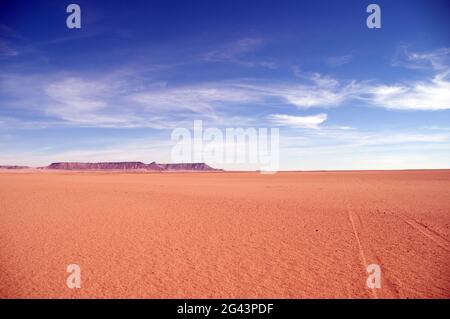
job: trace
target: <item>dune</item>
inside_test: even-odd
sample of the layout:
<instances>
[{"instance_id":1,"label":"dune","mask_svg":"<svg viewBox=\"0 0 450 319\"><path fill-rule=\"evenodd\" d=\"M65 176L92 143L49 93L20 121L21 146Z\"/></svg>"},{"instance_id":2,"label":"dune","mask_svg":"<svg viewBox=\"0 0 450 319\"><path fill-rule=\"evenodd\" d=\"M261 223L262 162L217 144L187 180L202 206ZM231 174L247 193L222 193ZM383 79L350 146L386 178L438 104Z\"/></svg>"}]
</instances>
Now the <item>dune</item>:
<instances>
[{"instance_id":1,"label":"dune","mask_svg":"<svg viewBox=\"0 0 450 319\"><path fill-rule=\"evenodd\" d=\"M205 174L200 172L163 174L156 172L143 173L52 170L30 170L20 173L14 170L2 170L0 177L0 298L450 298L450 170L328 172L288 172L269 175L254 173L212 172ZM68 264L78 264L81 270L81 289L69 289L66 284ZM378 264L381 270L381 289L371 289L366 286L369 264Z\"/></svg>"}]
</instances>

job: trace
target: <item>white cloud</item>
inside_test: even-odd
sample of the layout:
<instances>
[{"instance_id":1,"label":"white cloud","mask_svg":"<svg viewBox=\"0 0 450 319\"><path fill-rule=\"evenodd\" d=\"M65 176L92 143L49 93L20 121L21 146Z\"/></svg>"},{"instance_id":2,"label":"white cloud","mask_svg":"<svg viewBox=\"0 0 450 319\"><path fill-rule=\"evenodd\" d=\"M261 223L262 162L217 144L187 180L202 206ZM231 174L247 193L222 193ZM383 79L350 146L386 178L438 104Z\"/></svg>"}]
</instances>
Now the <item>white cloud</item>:
<instances>
[{"instance_id":1,"label":"white cloud","mask_svg":"<svg viewBox=\"0 0 450 319\"><path fill-rule=\"evenodd\" d=\"M79 78L69 77L49 84L44 87L44 91L50 100L45 107L46 114L57 117L66 121L83 125L118 126L127 126L134 122L140 120L132 114L127 114L126 110L122 110L121 114L111 107L111 103L108 103L110 95L113 94L114 85L112 85L106 81L92 80L86 80Z\"/></svg>"},{"instance_id":2,"label":"white cloud","mask_svg":"<svg viewBox=\"0 0 450 319\"><path fill-rule=\"evenodd\" d=\"M339 106L354 99L369 105L390 109L405 110L416 110L429 111L450 109L450 83L449 79L450 71L450 48L444 48L431 52L417 53L402 51L406 56L401 61L397 56L396 65L412 68L425 68L433 74L420 81L407 81L388 84L375 81L342 81L315 73L311 75L301 73L298 68L294 68L294 73L297 77L309 80L312 84L278 88L278 93L290 103L300 108L321 107Z\"/></svg>"},{"instance_id":3,"label":"white cloud","mask_svg":"<svg viewBox=\"0 0 450 319\"><path fill-rule=\"evenodd\" d=\"M171 128L192 119L193 117L223 124L228 120L232 122L234 117L253 118L255 113L260 120L272 112L273 105L291 105L299 109L337 107L355 102L360 105L373 106L395 110L418 110L429 111L450 109L450 68L444 68L444 58L449 52L443 49L432 53L409 53L412 59L433 59L432 76L418 81L410 81L387 83L368 81L344 80L317 73L297 73L297 81L276 81L249 79L243 79L174 86L158 81L147 80L138 68L124 72L113 71L105 74L84 76L77 74L65 74L61 73L34 75L0 74L0 88L3 108L11 110L16 109L31 111L34 118L47 125L58 125L104 127L138 127ZM271 119L291 125L316 125L302 123L301 119L277 117ZM239 52L247 52L248 48L258 44L251 41L240 43Z\"/></svg>"},{"instance_id":4,"label":"white cloud","mask_svg":"<svg viewBox=\"0 0 450 319\"><path fill-rule=\"evenodd\" d=\"M74 111L86 111L97 110L105 107L107 105L103 100L107 88L107 84L96 81L87 81L82 79L69 77L57 82L50 84L44 88L45 91L50 98L61 104L66 104Z\"/></svg>"},{"instance_id":5,"label":"white cloud","mask_svg":"<svg viewBox=\"0 0 450 319\"><path fill-rule=\"evenodd\" d=\"M316 107L322 108L335 107L340 105L345 101L357 95L360 85L354 81L349 81L342 83L336 79L329 76L325 76L318 73L303 75L297 75L303 79L300 83L284 82L271 81L270 83L257 81L252 82L246 81L235 83L236 86L247 89L249 92L253 92L264 98L274 98L295 106L300 109L306 109Z\"/></svg>"},{"instance_id":6,"label":"white cloud","mask_svg":"<svg viewBox=\"0 0 450 319\"><path fill-rule=\"evenodd\" d=\"M243 104L257 101L261 99L256 93L232 85L216 84L212 83L208 85L187 86L172 88L167 88L155 90L150 90L133 94L128 97L132 101L137 102L146 107L147 111L156 112L185 109L198 114L213 114L215 107L222 105L239 103Z\"/></svg>"},{"instance_id":7,"label":"white cloud","mask_svg":"<svg viewBox=\"0 0 450 319\"><path fill-rule=\"evenodd\" d=\"M278 125L286 126L296 128L303 128L318 129L320 124L327 120L327 114L321 112L320 114L308 116L295 116L283 114L275 114L269 115L269 119L274 123Z\"/></svg>"},{"instance_id":8,"label":"white cloud","mask_svg":"<svg viewBox=\"0 0 450 319\"><path fill-rule=\"evenodd\" d=\"M390 109L407 110L441 110L450 109L450 82L438 75L434 77L431 81L425 82L415 82L407 84L401 84L389 86L387 85L379 85L367 89L369 95L368 102L373 105Z\"/></svg>"},{"instance_id":9,"label":"white cloud","mask_svg":"<svg viewBox=\"0 0 450 319\"><path fill-rule=\"evenodd\" d=\"M390 84L376 84L365 89L367 95L361 94L361 98L369 103L369 104L390 109L407 110L425 110L430 111L450 109L450 83L449 79L450 71L450 48L442 48L434 51L418 53L409 51L407 47L401 45L393 61L393 65L417 70L427 71L433 75L427 79L419 81L406 81L402 83Z\"/></svg>"},{"instance_id":10,"label":"white cloud","mask_svg":"<svg viewBox=\"0 0 450 319\"><path fill-rule=\"evenodd\" d=\"M320 86L312 87L296 86L287 86L278 90L277 95L285 100L289 103L303 109L314 107L329 107L341 105L351 94L349 86L338 90L323 88Z\"/></svg>"},{"instance_id":11,"label":"white cloud","mask_svg":"<svg viewBox=\"0 0 450 319\"><path fill-rule=\"evenodd\" d=\"M193 117L225 122L223 118L236 116L235 111L239 110L248 115L247 107L270 107L274 103L290 104L300 109L337 107L349 101L354 100L370 105L392 109L411 110L440 110L450 108L450 84L443 75L436 76L430 81L389 85L381 84L370 84L353 81L343 82L329 76L313 73L304 78L301 83L248 80L202 83L202 84L172 87L164 85L141 82L136 83L120 74L83 78L77 76L61 75L28 77L22 80L18 77L4 77L2 83L3 91L9 96L15 97L11 105L20 107L25 106L43 115L64 121L70 125L109 127L144 127L167 128Z\"/></svg>"},{"instance_id":12,"label":"white cloud","mask_svg":"<svg viewBox=\"0 0 450 319\"><path fill-rule=\"evenodd\" d=\"M413 69L432 70L443 70L448 69L450 62L450 48L441 48L433 51L425 52L411 52L408 47L403 45L398 48L396 53L392 61L393 66L403 67Z\"/></svg>"}]
</instances>

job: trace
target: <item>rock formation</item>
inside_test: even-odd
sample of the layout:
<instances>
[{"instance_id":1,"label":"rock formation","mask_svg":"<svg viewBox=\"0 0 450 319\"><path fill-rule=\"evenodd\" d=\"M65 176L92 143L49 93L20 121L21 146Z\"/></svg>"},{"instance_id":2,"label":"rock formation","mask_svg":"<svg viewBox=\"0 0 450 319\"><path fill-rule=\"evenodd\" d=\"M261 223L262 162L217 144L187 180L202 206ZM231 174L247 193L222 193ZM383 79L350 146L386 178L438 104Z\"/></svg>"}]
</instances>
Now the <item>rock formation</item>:
<instances>
[{"instance_id":1,"label":"rock formation","mask_svg":"<svg viewBox=\"0 0 450 319\"><path fill-rule=\"evenodd\" d=\"M161 164L154 162L147 164L140 162L107 162L91 163L69 162L56 162L58 163L53 163L46 167L46 169L59 170L140 170L163 171L222 171L219 169L215 169L204 163L181 163Z\"/></svg>"}]
</instances>

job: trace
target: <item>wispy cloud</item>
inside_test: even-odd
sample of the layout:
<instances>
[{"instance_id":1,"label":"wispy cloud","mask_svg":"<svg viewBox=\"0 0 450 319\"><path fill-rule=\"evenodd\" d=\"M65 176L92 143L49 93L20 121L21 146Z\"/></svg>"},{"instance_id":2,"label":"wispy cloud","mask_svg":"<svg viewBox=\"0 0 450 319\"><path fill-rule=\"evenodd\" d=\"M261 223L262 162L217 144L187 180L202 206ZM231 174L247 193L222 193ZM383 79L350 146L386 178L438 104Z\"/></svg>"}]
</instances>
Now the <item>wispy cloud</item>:
<instances>
[{"instance_id":1,"label":"wispy cloud","mask_svg":"<svg viewBox=\"0 0 450 319\"><path fill-rule=\"evenodd\" d=\"M233 43L228 45L221 50L217 50L211 51L205 54L205 59L212 60L231 60L241 56L246 53L252 52L259 48L263 45L263 40L258 38L243 38L238 40Z\"/></svg>"},{"instance_id":2,"label":"wispy cloud","mask_svg":"<svg viewBox=\"0 0 450 319\"><path fill-rule=\"evenodd\" d=\"M12 28L4 24L0 24L0 59L4 59L18 56L20 54L20 50L14 45L13 41L19 41L24 40L24 37L18 32Z\"/></svg>"},{"instance_id":3,"label":"wispy cloud","mask_svg":"<svg viewBox=\"0 0 450 319\"><path fill-rule=\"evenodd\" d=\"M450 91L449 70L440 63L433 62L434 75L430 79L426 77L420 81L407 81L395 83L384 83L373 80L344 80L317 73L299 73L295 80L287 81L244 79L204 82L186 85L180 84L176 85L147 78L138 67L126 72L114 70L108 73L96 74L57 73L43 74L4 74L0 75L3 109L27 110L51 125L52 121L57 125L111 127L139 127L170 128L195 117L222 124L238 115L235 110L239 110L241 118L253 118L257 106L262 110L257 112L260 119L267 119L268 114L274 114L271 120L289 126L315 127L326 119L322 116L315 118L296 117L291 114L276 114L270 109L273 104L300 109L319 108L323 109L354 104L384 108L392 110L414 110L429 111L450 109ZM441 53L416 54L416 56L432 58L443 55L446 50L437 50ZM9 112L7 116L11 117L14 112ZM230 52L227 56L234 56Z\"/></svg>"},{"instance_id":4,"label":"wispy cloud","mask_svg":"<svg viewBox=\"0 0 450 319\"><path fill-rule=\"evenodd\" d=\"M240 103L243 104L257 101L259 98L256 93L232 85L228 85L221 83L210 83L208 84L200 85L184 86L172 88L163 88L155 90L148 90L130 95L129 99L144 106L151 112L173 111L180 110L188 110L196 114L205 114L213 115L216 106Z\"/></svg>"},{"instance_id":5,"label":"wispy cloud","mask_svg":"<svg viewBox=\"0 0 450 319\"><path fill-rule=\"evenodd\" d=\"M358 149L376 149L390 147L394 150L403 147L414 147L418 148L433 145L444 150L450 146L450 135L448 131L432 132L425 130L384 131L356 130L344 130L327 127L322 127L317 130L304 130L293 135L284 136L283 147L296 149L300 152L347 152Z\"/></svg>"},{"instance_id":6,"label":"wispy cloud","mask_svg":"<svg viewBox=\"0 0 450 319\"><path fill-rule=\"evenodd\" d=\"M379 85L367 88L369 103L376 106L384 107L389 109L408 110L439 110L450 109L450 82L444 77L441 74L433 78L429 81L408 83L404 84L388 85Z\"/></svg>"},{"instance_id":7,"label":"wispy cloud","mask_svg":"<svg viewBox=\"0 0 450 319\"><path fill-rule=\"evenodd\" d=\"M422 80L407 80L395 83L382 83L378 81L368 79L364 81L358 80L348 81L338 80L318 74L306 75L294 69L297 77L308 78L312 81L314 85L304 86L296 91L289 90L286 99L301 108L335 106L339 106L346 102L356 101L369 105L394 110L413 110L430 111L450 109L450 48L443 48L431 52L419 53L401 50L405 56L401 61L397 56L396 65L416 69L427 69L432 75L425 75Z\"/></svg>"},{"instance_id":8,"label":"wispy cloud","mask_svg":"<svg viewBox=\"0 0 450 319\"><path fill-rule=\"evenodd\" d=\"M297 116L282 114L275 114L269 115L269 119L276 125L286 126L294 128L303 128L318 129L320 124L327 120L327 114L321 112L320 114L308 116Z\"/></svg>"},{"instance_id":9,"label":"wispy cloud","mask_svg":"<svg viewBox=\"0 0 450 319\"><path fill-rule=\"evenodd\" d=\"M18 56L19 55L19 51L13 48L9 42L5 40L0 38L0 58L5 58Z\"/></svg>"},{"instance_id":10,"label":"wispy cloud","mask_svg":"<svg viewBox=\"0 0 450 319\"><path fill-rule=\"evenodd\" d=\"M270 60L254 59L245 58L248 54L256 51L264 46L264 41L259 38L248 38L243 38L236 41L223 47L224 48L213 50L208 52L203 55L203 61L208 62L224 62L237 64L246 67L260 67L272 69L276 68L277 66L275 62Z\"/></svg>"},{"instance_id":11,"label":"wispy cloud","mask_svg":"<svg viewBox=\"0 0 450 319\"><path fill-rule=\"evenodd\" d=\"M429 52L412 52L403 46L399 50L393 62L393 66L399 66L414 69L428 70L434 74L432 77L421 81L412 81L387 85L388 84L379 84L367 88L367 98L370 104L390 109L409 110L439 110L450 109L450 48L443 48Z\"/></svg>"},{"instance_id":12,"label":"wispy cloud","mask_svg":"<svg viewBox=\"0 0 450 319\"><path fill-rule=\"evenodd\" d=\"M413 52L409 50L408 46L402 45L397 48L397 51L392 60L392 65L397 67L401 67L413 69L420 69L425 70L429 69L440 70L445 70L449 68L450 64L450 48L441 48L433 51L423 52Z\"/></svg>"}]
</instances>

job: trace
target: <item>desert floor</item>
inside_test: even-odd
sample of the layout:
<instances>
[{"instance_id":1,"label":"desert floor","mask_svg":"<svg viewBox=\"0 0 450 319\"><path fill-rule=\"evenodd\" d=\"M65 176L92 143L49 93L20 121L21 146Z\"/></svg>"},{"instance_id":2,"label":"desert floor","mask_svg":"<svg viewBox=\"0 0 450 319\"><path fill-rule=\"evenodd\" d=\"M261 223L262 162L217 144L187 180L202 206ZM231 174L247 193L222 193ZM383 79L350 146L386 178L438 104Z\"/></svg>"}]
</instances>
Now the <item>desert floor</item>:
<instances>
[{"instance_id":1,"label":"desert floor","mask_svg":"<svg viewBox=\"0 0 450 319\"><path fill-rule=\"evenodd\" d=\"M210 298L414 298L450 298L450 171L299 172L264 175L255 173L119 173L83 172L0 172L0 298L93 298L113 297L122 298ZM368 264L378 264L381 268L381 289L369 289L366 285ZM81 289L69 289L66 284L68 264L78 264L81 269Z\"/></svg>"}]
</instances>

